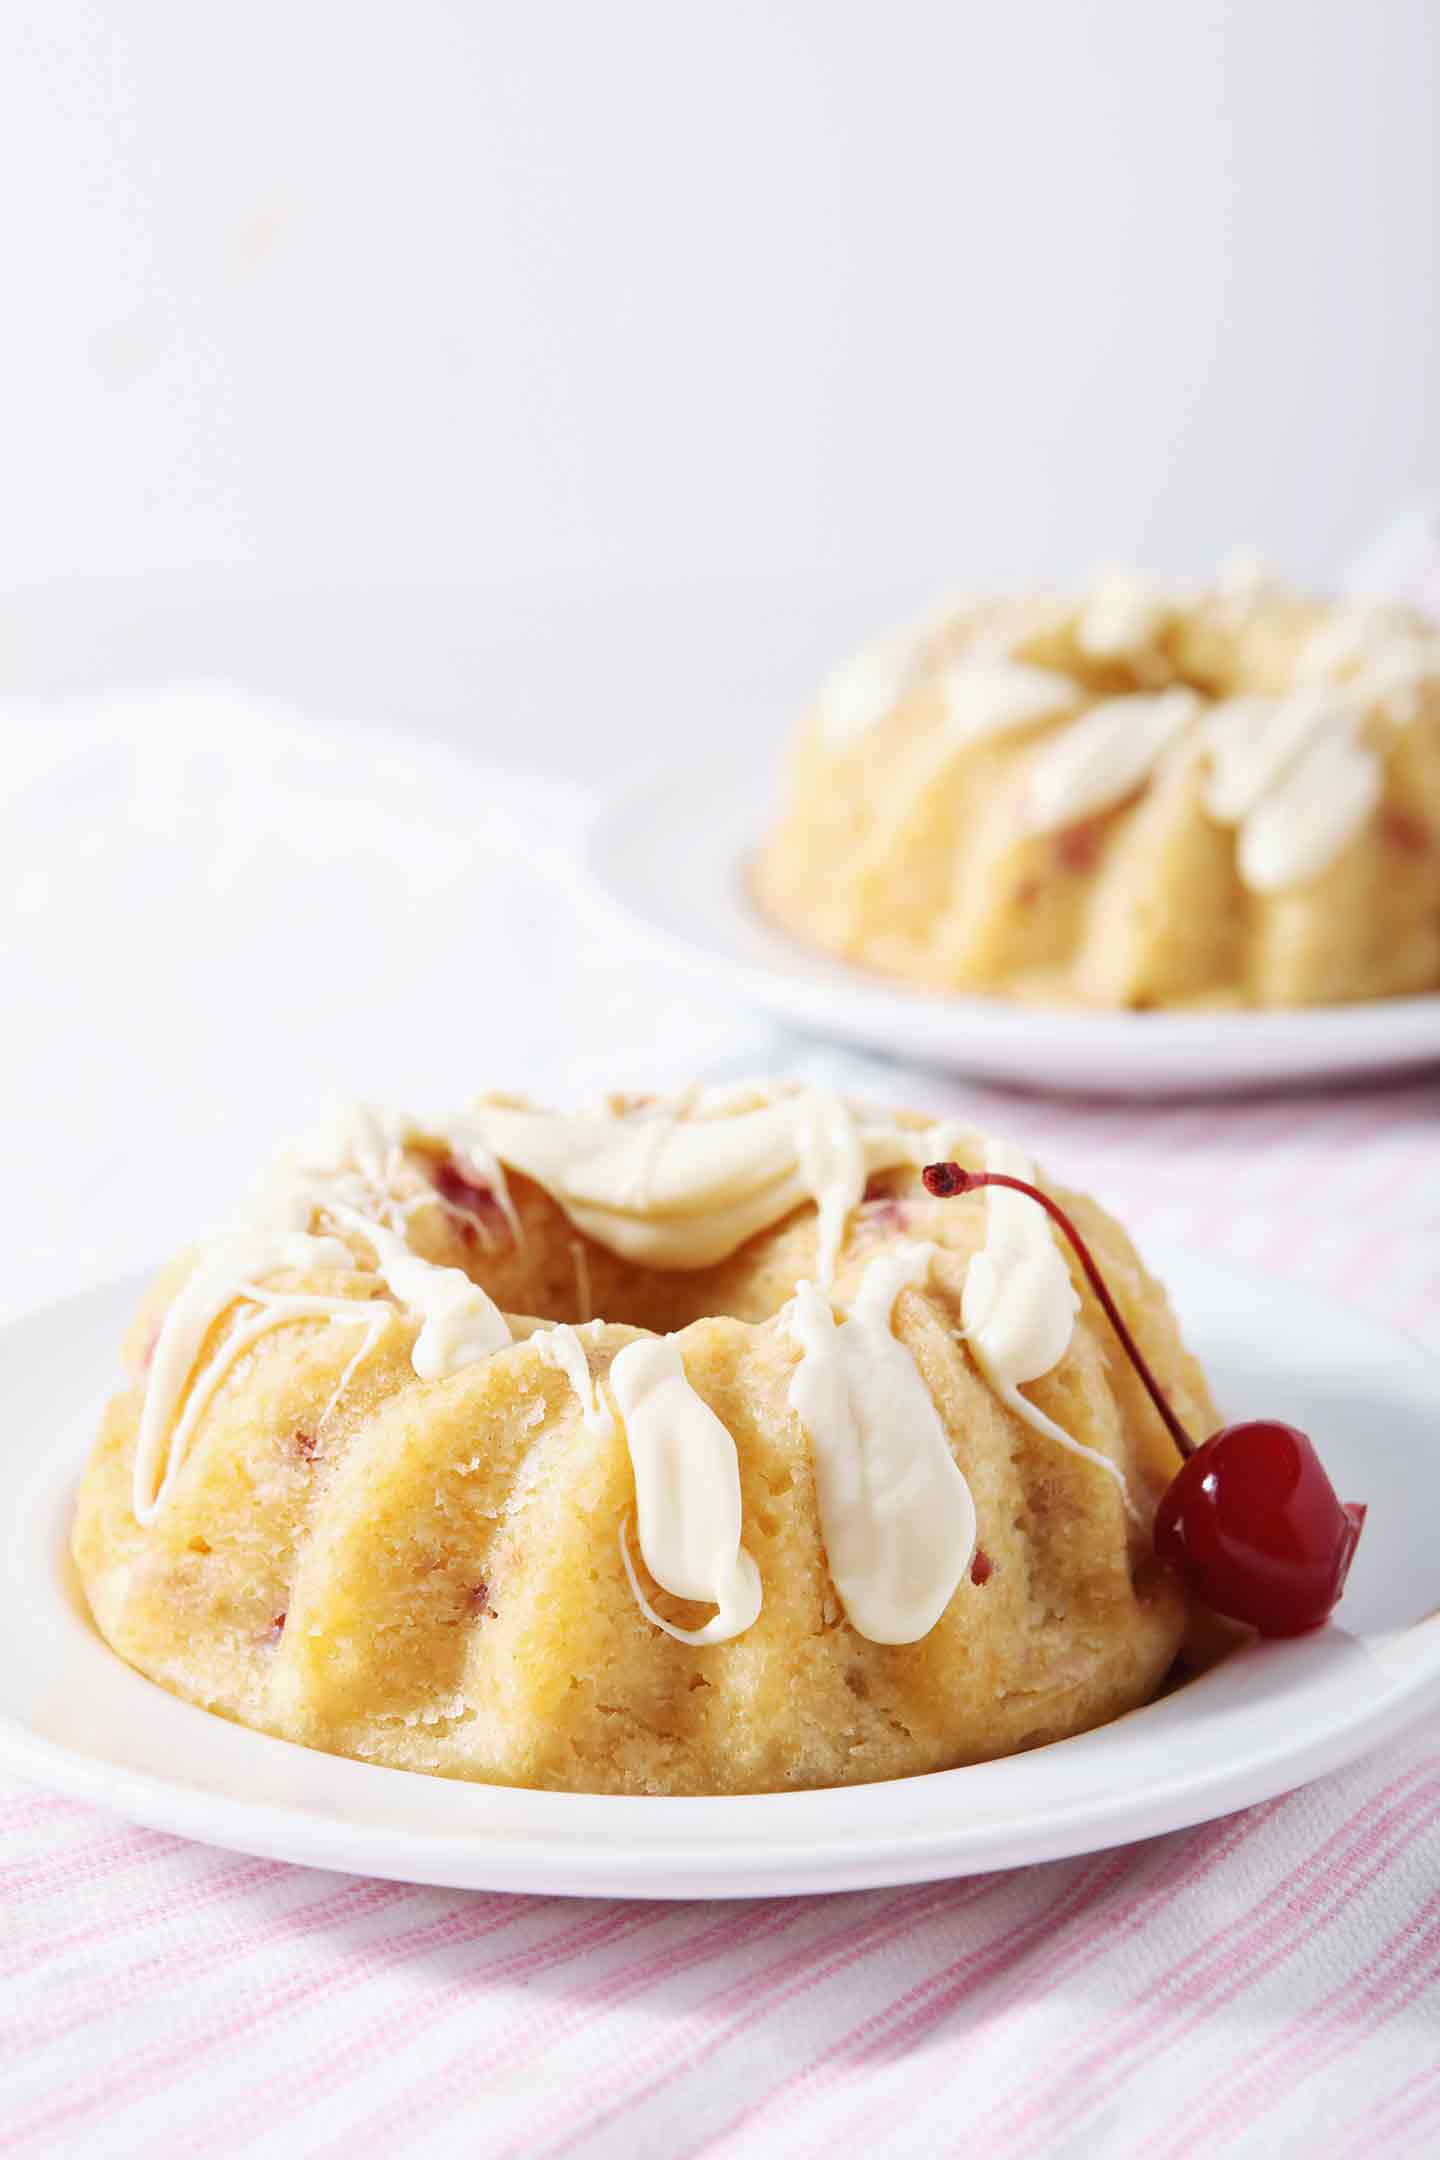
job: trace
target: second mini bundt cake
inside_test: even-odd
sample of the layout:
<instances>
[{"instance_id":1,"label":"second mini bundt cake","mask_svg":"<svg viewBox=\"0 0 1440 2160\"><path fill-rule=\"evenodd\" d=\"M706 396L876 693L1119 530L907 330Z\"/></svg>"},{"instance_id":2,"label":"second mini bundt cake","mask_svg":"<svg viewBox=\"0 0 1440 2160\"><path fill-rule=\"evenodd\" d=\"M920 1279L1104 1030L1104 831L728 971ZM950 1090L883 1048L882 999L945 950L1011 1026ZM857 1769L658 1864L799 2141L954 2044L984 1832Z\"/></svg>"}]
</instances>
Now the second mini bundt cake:
<instances>
[{"instance_id":1,"label":"second mini bundt cake","mask_svg":"<svg viewBox=\"0 0 1440 2160\"><path fill-rule=\"evenodd\" d=\"M793 933L855 963L929 986L1102 1007L1303 1006L1440 989L1440 632L1404 611L1320 606L1251 577L1182 598L1113 574L1072 602L1022 601L964 608L867 649L831 680L794 745L784 810L755 867L760 904Z\"/></svg>"},{"instance_id":2,"label":"second mini bundt cake","mask_svg":"<svg viewBox=\"0 0 1440 2160\"><path fill-rule=\"evenodd\" d=\"M949 1204L924 1192L919 1168L937 1155L1024 1176L1030 1165L1001 1141L802 1088L613 1101L588 1115L556 1116L498 1097L447 1123L361 1113L284 1165L246 1224L208 1240L160 1279L135 1323L126 1385L111 1405L80 1494L73 1552L100 1631L132 1666L203 1708L320 1749L451 1777L597 1792L701 1794L862 1782L982 1760L1080 1732L1147 1701L1161 1685L1188 1624L1183 1592L1151 1550L1154 1503L1178 1464L1174 1446L1039 1208L1004 1189ZM1209 1431L1215 1413L1161 1291L1115 1223L1087 1200L1070 1199L1138 1338L1180 1414Z\"/></svg>"}]
</instances>

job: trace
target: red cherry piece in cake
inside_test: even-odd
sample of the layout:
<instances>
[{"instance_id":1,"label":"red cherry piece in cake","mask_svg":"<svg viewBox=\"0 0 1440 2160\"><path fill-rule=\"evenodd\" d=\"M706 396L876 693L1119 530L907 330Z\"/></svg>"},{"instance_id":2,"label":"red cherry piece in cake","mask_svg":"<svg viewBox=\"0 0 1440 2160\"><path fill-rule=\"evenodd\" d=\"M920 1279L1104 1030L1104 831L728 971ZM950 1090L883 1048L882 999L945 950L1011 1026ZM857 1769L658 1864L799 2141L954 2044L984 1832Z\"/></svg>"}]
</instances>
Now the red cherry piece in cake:
<instances>
[{"instance_id":1,"label":"red cherry piece in cake","mask_svg":"<svg viewBox=\"0 0 1440 2160\"><path fill-rule=\"evenodd\" d=\"M491 1246L509 1241L510 1233L509 1223L504 1210L491 1187L472 1178L451 1158L438 1163L432 1172L432 1182L441 1199L462 1217L461 1233L472 1241L479 1231Z\"/></svg>"},{"instance_id":2,"label":"red cherry piece in cake","mask_svg":"<svg viewBox=\"0 0 1440 2160\"><path fill-rule=\"evenodd\" d=\"M975 1587L982 1587L988 1582L994 1571L992 1562L983 1549L977 1546L973 1556L970 1568L970 1578Z\"/></svg>"},{"instance_id":3,"label":"red cherry piece in cake","mask_svg":"<svg viewBox=\"0 0 1440 2160\"><path fill-rule=\"evenodd\" d=\"M1381 837L1386 844L1400 852L1416 856L1423 856L1429 853L1433 844L1433 832L1428 823L1418 815L1394 806L1388 806L1379 811L1378 828Z\"/></svg>"},{"instance_id":4,"label":"red cherry piece in cake","mask_svg":"<svg viewBox=\"0 0 1440 2160\"><path fill-rule=\"evenodd\" d=\"M1362 1504L1340 1502L1309 1438L1297 1428L1275 1420L1251 1420L1223 1428L1198 1448L1181 1423L1141 1352L1082 1236L1063 1208L1034 1184L1004 1174L968 1171L952 1161L926 1166L923 1184L937 1198L959 1197L992 1185L1020 1192L1044 1209L1071 1247L1129 1359L1184 1460L1159 1503L1153 1528L1156 1555L1179 1575L1193 1594L1213 1610L1275 1637L1303 1633L1324 1624L1342 1595L1367 1512Z\"/></svg>"},{"instance_id":5,"label":"red cherry piece in cake","mask_svg":"<svg viewBox=\"0 0 1440 2160\"><path fill-rule=\"evenodd\" d=\"M1072 874L1083 875L1093 870L1099 860L1102 838L1102 826L1098 820L1090 819L1068 826L1055 833L1052 840L1052 850L1055 860L1062 869Z\"/></svg>"}]
</instances>

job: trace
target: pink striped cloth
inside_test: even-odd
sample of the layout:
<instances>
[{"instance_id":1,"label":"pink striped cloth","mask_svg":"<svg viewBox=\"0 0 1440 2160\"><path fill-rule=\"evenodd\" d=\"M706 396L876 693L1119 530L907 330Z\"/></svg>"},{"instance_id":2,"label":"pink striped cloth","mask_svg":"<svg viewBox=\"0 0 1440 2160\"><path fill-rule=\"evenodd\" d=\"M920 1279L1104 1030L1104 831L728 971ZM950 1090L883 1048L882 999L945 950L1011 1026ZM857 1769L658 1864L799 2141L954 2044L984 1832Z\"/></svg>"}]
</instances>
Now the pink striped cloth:
<instances>
[{"instance_id":1,"label":"pink striped cloth","mask_svg":"<svg viewBox=\"0 0 1440 2160\"><path fill-rule=\"evenodd\" d=\"M1229 1821L1088 1859L919 1889L740 1905L584 1903L447 1893L309 1872L190 1845L0 1781L0 2154L342 2156L797 2156L811 2153L1360 2156L1440 2152L1440 1718L1352 1770ZM418 736L368 743L234 693L199 690L75 708L16 738L29 762L0 839L26 924L0 957L0 1004L11 1026L0 1071L0 1124L45 1139L7 1163L0 1306L68 1292L81 1269L114 1276L188 1236L296 1121L302 1084L442 1104L479 1085L528 1086L541 1097L779 1070L840 1082L876 1098L968 1111L1110 1203L1136 1231L1310 1283L1432 1340L1440 1310L1440 1085L1232 1105L1105 1107L971 1090L798 1043L622 946L566 882L564 838L579 799L560 784L426 750Z\"/></svg>"},{"instance_id":2,"label":"pink striped cloth","mask_svg":"<svg viewBox=\"0 0 1440 2160\"><path fill-rule=\"evenodd\" d=\"M1007 2155L1331 2154L1337 2159L1440 2151L1440 1717L1351 1770L1232 1819L1091 1858L899 1891L742 1904L598 1903L462 1894L331 1876L211 1851L15 1787L0 1789L1 2153L336 2155L637 2156L989 2152ZM1440 1090L1433 1081L1331 1098L1136 1110L994 1096L912 1080L904 1092L1002 1124L1058 1170L1094 1185L1137 1226L1330 1290L1422 1334L1440 1313ZM833 1057L791 1048L791 1068L834 1070Z\"/></svg>"}]
</instances>

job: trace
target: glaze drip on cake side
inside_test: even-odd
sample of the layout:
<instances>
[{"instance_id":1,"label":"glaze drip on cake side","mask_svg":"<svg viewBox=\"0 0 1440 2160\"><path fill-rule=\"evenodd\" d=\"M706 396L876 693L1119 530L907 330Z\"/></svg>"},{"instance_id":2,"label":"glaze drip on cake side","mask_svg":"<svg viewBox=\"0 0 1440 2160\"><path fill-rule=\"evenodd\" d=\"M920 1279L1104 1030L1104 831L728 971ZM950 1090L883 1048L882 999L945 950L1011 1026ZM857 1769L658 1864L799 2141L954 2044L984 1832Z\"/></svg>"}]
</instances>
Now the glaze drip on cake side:
<instances>
[{"instance_id":1,"label":"glaze drip on cake side","mask_svg":"<svg viewBox=\"0 0 1440 2160\"><path fill-rule=\"evenodd\" d=\"M647 1567L659 1587L678 1597L716 1605L715 1617L699 1629L685 1630L662 1618L645 1596L634 1573L623 1523L619 1527L620 1548L634 1597L649 1620L677 1640L697 1645L728 1641L751 1627L762 1607L759 1571L741 1543L741 1491L735 1444L730 1432L692 1387L673 1337L637 1340L619 1352L610 1369L610 1387L620 1411L635 1479L639 1544Z\"/></svg>"},{"instance_id":2,"label":"glaze drip on cake side","mask_svg":"<svg viewBox=\"0 0 1440 2160\"><path fill-rule=\"evenodd\" d=\"M546 1361L567 1378L579 1404L582 1421L587 1431L600 1438L608 1438L613 1431L614 1421L605 1398L597 1384L576 1328L562 1323L533 1332L527 1339Z\"/></svg>"},{"instance_id":3,"label":"glaze drip on cake side","mask_svg":"<svg viewBox=\"0 0 1440 2160\"><path fill-rule=\"evenodd\" d=\"M985 1244L966 1272L962 1308L968 1346L1000 1399L1036 1431L1097 1466L1116 1480L1129 1505L1124 1475L1108 1457L1078 1441L1022 1395L1022 1387L1052 1370L1067 1350L1080 1302L1046 1217L1027 1197L1002 1186L985 1189L987 1225ZM985 1170L1033 1182L1034 1168L1022 1151L1007 1142L992 1140L985 1145Z\"/></svg>"},{"instance_id":4,"label":"glaze drip on cake side","mask_svg":"<svg viewBox=\"0 0 1440 2160\"><path fill-rule=\"evenodd\" d=\"M365 1104L348 1107L321 1142L283 1162L260 1195L254 1226L218 1234L168 1311L153 1350L133 1480L133 1504L137 1522L153 1521L205 1405L232 1365L266 1333L299 1320L323 1318L333 1325L360 1325L365 1337L321 1416L321 1424L393 1318L392 1307L369 1296L286 1293L263 1288L261 1278L278 1272L357 1268L356 1256L343 1240L310 1232L319 1213L371 1245L377 1274L403 1311L421 1322L411 1359L420 1379L439 1379L509 1343L509 1325L484 1290L458 1269L439 1267L415 1254L385 1216L397 1217L388 1187L404 1149L418 1141L441 1146L492 1187L508 1220L514 1221L500 1167L479 1143L473 1123L465 1118L439 1121L427 1128L402 1115L383 1115ZM255 1308L210 1361L177 1422L177 1411L206 1338L230 1307L242 1301Z\"/></svg>"},{"instance_id":5,"label":"glaze drip on cake side","mask_svg":"<svg viewBox=\"0 0 1440 2160\"><path fill-rule=\"evenodd\" d=\"M280 1295L262 1290L255 1278L287 1270L349 1267L353 1261L343 1242L293 1230L224 1233L214 1239L166 1313L151 1353L142 1418L133 1464L132 1505L138 1523L153 1522L201 1415L230 1368L263 1334L296 1319L322 1317L334 1323L359 1322L372 1331L389 1324L390 1311L361 1300ZM180 1402L190 1384L204 1343L225 1312L242 1299L256 1308L207 1363L177 1420Z\"/></svg>"},{"instance_id":6,"label":"glaze drip on cake side","mask_svg":"<svg viewBox=\"0 0 1440 2160\"><path fill-rule=\"evenodd\" d=\"M870 1262L848 1314L838 1322L830 1302L810 1282L801 1283L784 1317L803 1354L789 1388L789 1401L811 1442L823 1539L834 1587L851 1625L870 1641L893 1644L915 1642L930 1632L968 1570L975 1549L976 1513L969 1485L950 1453L944 1427L913 1355L892 1331L892 1310L901 1290L924 1281L936 1248L904 1242Z\"/></svg>"},{"instance_id":7,"label":"glaze drip on cake side","mask_svg":"<svg viewBox=\"0 0 1440 2160\"><path fill-rule=\"evenodd\" d=\"M1315 875L1331 863L1375 808L1382 788L1382 762L1364 740L1365 705L1345 689L1301 689L1285 697L1235 699L1209 709L1195 692L1183 688L1111 699L1093 707L1048 746L1030 774L1030 822L1036 832L1053 832L1115 808L1151 781L1164 759L1176 750L1197 757L1206 770L1205 805L1216 822L1237 827L1237 866L1243 882L1256 893L1277 892Z\"/></svg>"}]
</instances>

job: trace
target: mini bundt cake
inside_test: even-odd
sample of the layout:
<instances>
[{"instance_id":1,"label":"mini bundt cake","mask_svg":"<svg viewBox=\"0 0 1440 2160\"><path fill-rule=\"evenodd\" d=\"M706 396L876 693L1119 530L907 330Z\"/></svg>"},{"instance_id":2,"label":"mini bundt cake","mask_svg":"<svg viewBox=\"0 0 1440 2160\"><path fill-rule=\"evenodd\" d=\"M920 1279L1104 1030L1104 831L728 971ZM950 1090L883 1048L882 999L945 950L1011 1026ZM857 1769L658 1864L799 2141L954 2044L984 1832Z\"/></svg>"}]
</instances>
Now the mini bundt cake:
<instances>
[{"instance_id":1,"label":"mini bundt cake","mask_svg":"<svg viewBox=\"0 0 1440 2160\"><path fill-rule=\"evenodd\" d=\"M79 1497L73 1553L100 1632L139 1671L203 1708L318 1749L450 1777L596 1792L705 1795L868 1781L974 1762L1082 1732L1152 1698L1175 1659L1189 1619L1182 1590L1151 1550L1153 1507L1178 1465L1175 1447L1040 1208L1006 1189L947 1204L925 1193L919 1169L937 1155L1024 1177L1031 1166L1007 1144L908 1114L882 1114L814 1089L775 1087L612 1101L589 1114L551 1115L501 1096L433 1124L362 1110L281 1165L242 1226L217 1234L165 1272L145 1301ZM1217 1420L1165 1299L1119 1227L1089 1200L1068 1198L1173 1406L1202 1431Z\"/></svg>"},{"instance_id":2,"label":"mini bundt cake","mask_svg":"<svg viewBox=\"0 0 1440 2160\"><path fill-rule=\"evenodd\" d=\"M791 933L863 967L953 990L1107 1007L1302 1006L1416 993L1440 988L1440 631L1403 610L1318 605L1250 575L1182 599L1113 572L1073 602L1021 601L965 607L871 646L831 678L794 745L784 809L754 868L760 906Z\"/></svg>"}]
</instances>

